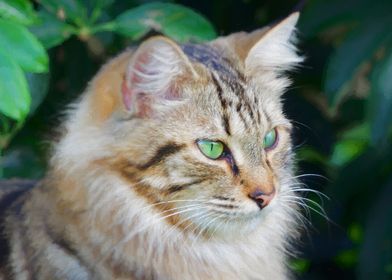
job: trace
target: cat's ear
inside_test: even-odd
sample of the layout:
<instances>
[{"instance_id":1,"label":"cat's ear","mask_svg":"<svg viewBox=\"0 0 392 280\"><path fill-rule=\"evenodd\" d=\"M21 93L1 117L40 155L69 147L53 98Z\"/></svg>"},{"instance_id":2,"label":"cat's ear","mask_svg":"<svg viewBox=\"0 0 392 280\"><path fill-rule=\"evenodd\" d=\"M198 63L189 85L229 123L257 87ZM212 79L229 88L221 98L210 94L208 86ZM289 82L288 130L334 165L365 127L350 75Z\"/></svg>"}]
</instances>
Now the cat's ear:
<instances>
[{"instance_id":1,"label":"cat's ear","mask_svg":"<svg viewBox=\"0 0 392 280\"><path fill-rule=\"evenodd\" d=\"M303 61L302 57L298 55L295 45L295 26L299 17L299 12L291 14L291 15L268 30L262 33L260 37L249 50L244 62L246 72L252 74L259 73L271 70L279 72L289 70L291 69Z\"/></svg>"},{"instance_id":2,"label":"cat's ear","mask_svg":"<svg viewBox=\"0 0 392 280\"><path fill-rule=\"evenodd\" d=\"M146 116L150 114L152 109L152 105L158 101L173 100L181 99L181 94L176 85L178 78L185 75L191 76L196 75L189 60L176 43L164 37L158 36L146 41L140 46L132 57L126 71L121 89L123 102L127 110L140 116Z\"/></svg>"}]
</instances>

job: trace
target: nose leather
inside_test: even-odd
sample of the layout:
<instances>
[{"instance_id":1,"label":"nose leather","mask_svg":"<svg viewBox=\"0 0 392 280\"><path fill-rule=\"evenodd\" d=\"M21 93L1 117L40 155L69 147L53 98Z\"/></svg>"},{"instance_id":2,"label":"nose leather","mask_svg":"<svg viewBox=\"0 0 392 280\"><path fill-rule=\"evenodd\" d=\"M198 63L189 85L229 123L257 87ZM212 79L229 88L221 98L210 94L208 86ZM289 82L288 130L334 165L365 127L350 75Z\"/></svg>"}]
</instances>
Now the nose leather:
<instances>
[{"instance_id":1,"label":"nose leather","mask_svg":"<svg viewBox=\"0 0 392 280\"><path fill-rule=\"evenodd\" d=\"M256 190L249 194L249 198L250 198L256 202L260 209L262 209L269 205L275 195L275 191L274 190L271 192L267 194L258 189L256 189Z\"/></svg>"}]
</instances>

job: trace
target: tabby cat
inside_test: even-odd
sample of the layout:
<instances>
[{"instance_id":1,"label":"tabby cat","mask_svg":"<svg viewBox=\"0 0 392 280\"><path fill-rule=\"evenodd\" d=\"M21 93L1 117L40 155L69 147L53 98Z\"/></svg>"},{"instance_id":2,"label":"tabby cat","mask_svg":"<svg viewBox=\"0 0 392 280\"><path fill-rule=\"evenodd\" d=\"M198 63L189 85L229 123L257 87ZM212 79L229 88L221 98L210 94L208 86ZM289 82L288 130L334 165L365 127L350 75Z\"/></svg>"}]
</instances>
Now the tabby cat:
<instances>
[{"instance_id":1,"label":"tabby cat","mask_svg":"<svg viewBox=\"0 0 392 280\"><path fill-rule=\"evenodd\" d=\"M299 232L299 214L295 201L298 197L294 187L296 183L293 173L293 154L290 136L291 124L282 111L281 95L290 83L285 73L302 61L295 48L295 27L299 14L294 13L281 22L250 33L237 33L203 44L178 44L162 36L152 37L135 49L127 50L106 64L91 82L79 101L70 108L61 139L55 146L47 177L31 188L4 189L1 201L1 250L0 275L5 279L253 279L290 279L291 275L287 266L288 257L293 251L292 245Z\"/></svg>"}]
</instances>

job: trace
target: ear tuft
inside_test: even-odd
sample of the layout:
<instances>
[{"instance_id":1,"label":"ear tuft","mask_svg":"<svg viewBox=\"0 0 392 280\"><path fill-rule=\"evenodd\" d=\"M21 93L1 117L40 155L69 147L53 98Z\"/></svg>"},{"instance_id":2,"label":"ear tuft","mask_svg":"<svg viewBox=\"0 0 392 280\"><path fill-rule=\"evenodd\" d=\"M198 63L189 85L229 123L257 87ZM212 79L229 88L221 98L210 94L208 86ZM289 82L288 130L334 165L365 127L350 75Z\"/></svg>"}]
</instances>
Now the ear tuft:
<instances>
[{"instance_id":1,"label":"ear tuft","mask_svg":"<svg viewBox=\"0 0 392 280\"><path fill-rule=\"evenodd\" d=\"M183 53L176 43L164 37L158 36L150 39L145 42L137 49L130 62L125 75L122 87L122 93L124 105L127 110L140 115L148 115L151 110L151 105L154 100L161 99L170 100L175 99L179 99L180 95L175 86L175 82L178 77L192 71L192 67L189 61Z\"/></svg>"},{"instance_id":2,"label":"ear tuft","mask_svg":"<svg viewBox=\"0 0 392 280\"><path fill-rule=\"evenodd\" d=\"M288 17L267 31L250 50L245 60L245 67L247 72L253 73L268 70L278 71L277 72L290 70L291 69L303 61L302 57L298 55L295 45L295 26L299 17L299 13L297 12L292 14Z\"/></svg>"}]
</instances>

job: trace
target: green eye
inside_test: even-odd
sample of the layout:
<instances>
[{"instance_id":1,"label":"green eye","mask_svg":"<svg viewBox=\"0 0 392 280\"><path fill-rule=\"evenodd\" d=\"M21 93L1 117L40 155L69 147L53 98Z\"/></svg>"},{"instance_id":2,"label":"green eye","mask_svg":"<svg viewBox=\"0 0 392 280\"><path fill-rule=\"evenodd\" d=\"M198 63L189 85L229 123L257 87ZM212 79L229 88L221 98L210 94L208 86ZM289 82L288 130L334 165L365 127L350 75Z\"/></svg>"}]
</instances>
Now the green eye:
<instances>
[{"instance_id":1,"label":"green eye","mask_svg":"<svg viewBox=\"0 0 392 280\"><path fill-rule=\"evenodd\" d=\"M224 145L220 142L213 141L207 140L200 140L196 142L201 152L207 157L211 159L218 159L223 153L224 149Z\"/></svg>"},{"instance_id":2,"label":"green eye","mask_svg":"<svg viewBox=\"0 0 392 280\"><path fill-rule=\"evenodd\" d=\"M263 145L264 149L270 149L274 148L277 143L277 132L275 128L271 130L265 135L263 142Z\"/></svg>"}]
</instances>

